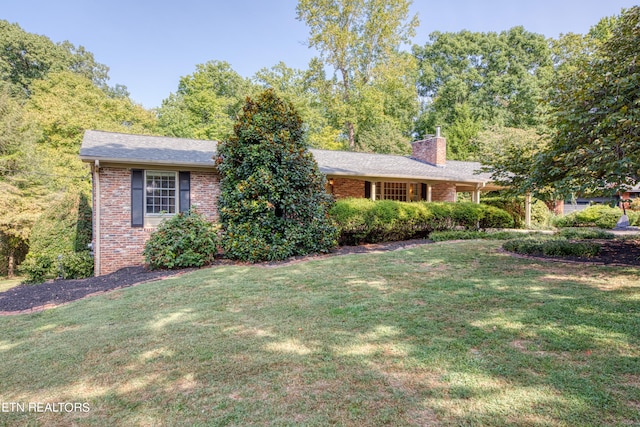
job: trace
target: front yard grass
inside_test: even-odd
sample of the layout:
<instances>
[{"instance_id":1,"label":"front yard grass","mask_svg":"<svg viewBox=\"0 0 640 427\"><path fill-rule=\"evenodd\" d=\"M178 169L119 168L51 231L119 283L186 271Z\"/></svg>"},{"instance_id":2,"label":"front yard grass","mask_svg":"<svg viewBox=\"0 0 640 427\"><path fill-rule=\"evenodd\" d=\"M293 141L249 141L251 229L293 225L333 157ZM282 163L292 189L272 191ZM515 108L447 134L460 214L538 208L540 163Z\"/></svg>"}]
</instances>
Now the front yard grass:
<instances>
[{"instance_id":1,"label":"front yard grass","mask_svg":"<svg viewBox=\"0 0 640 427\"><path fill-rule=\"evenodd\" d=\"M0 277L0 292L4 292L19 285L22 281L24 279L20 277L8 278L4 277Z\"/></svg>"},{"instance_id":2,"label":"front yard grass","mask_svg":"<svg viewBox=\"0 0 640 427\"><path fill-rule=\"evenodd\" d=\"M640 424L640 268L586 266L513 258L499 249L501 241L470 241L432 244L393 252L339 256L275 267L227 266L205 269L176 278L120 290L35 314L0 318L0 402L88 402L89 412L53 413L0 412L0 425L339 425L507 425L514 426L636 425Z\"/></svg>"}]
</instances>

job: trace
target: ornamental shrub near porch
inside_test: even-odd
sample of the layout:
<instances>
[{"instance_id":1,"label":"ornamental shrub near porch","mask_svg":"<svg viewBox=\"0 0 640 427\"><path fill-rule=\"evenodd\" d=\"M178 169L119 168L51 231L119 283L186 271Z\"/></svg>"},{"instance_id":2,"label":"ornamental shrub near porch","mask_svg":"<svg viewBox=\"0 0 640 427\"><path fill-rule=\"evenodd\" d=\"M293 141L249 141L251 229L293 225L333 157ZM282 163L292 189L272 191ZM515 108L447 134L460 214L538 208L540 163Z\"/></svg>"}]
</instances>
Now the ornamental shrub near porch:
<instances>
[{"instance_id":1,"label":"ornamental shrub near porch","mask_svg":"<svg viewBox=\"0 0 640 427\"><path fill-rule=\"evenodd\" d=\"M219 145L217 163L221 176L221 194L219 200L220 223L222 228L221 246L228 258L254 262L269 260L280 260L293 256L329 251L336 246L338 233L328 214L333 198L325 192L325 180L305 141L303 122L291 103L278 98L272 90L267 90L254 100L248 98L240 117L229 140Z\"/></svg>"}]
</instances>

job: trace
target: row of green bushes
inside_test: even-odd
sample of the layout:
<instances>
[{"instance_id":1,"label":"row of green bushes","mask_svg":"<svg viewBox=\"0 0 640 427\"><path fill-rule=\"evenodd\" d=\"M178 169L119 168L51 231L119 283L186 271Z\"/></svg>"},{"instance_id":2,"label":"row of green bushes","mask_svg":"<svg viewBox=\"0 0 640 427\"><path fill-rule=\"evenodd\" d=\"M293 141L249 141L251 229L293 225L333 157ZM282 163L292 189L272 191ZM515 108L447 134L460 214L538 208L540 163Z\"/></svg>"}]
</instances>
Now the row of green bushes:
<instances>
[{"instance_id":1,"label":"row of green bushes","mask_svg":"<svg viewBox=\"0 0 640 427\"><path fill-rule=\"evenodd\" d=\"M374 201L367 199L344 199L336 202L330 212L340 231L339 244L346 245L425 238L433 231L453 230L458 228L469 229L506 228L512 227L514 223L512 217L504 210L490 206L471 203L419 202L398 202L386 200Z\"/></svg>"}]
</instances>

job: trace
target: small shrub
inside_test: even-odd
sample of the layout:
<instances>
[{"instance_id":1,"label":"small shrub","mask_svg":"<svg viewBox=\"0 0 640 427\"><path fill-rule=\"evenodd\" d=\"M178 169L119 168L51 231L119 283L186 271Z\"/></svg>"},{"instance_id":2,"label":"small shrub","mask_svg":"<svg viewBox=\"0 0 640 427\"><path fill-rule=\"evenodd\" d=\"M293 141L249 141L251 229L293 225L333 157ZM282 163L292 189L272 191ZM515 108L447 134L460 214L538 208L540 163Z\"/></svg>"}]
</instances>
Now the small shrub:
<instances>
[{"instance_id":1,"label":"small shrub","mask_svg":"<svg viewBox=\"0 0 640 427\"><path fill-rule=\"evenodd\" d=\"M557 234L561 237L572 240L587 239L612 239L616 236L614 234L600 229L588 228L567 228L560 230Z\"/></svg>"},{"instance_id":2,"label":"small shrub","mask_svg":"<svg viewBox=\"0 0 640 427\"><path fill-rule=\"evenodd\" d=\"M63 255L61 256L59 268L61 269L61 277L65 279L73 279L84 278L92 276L94 272L94 259L89 251L82 251Z\"/></svg>"},{"instance_id":3,"label":"small shrub","mask_svg":"<svg viewBox=\"0 0 640 427\"><path fill-rule=\"evenodd\" d=\"M57 277L53 272L56 267L54 261L54 257L48 254L36 254L27 257L23 263L19 266L19 272L25 276L25 283L35 284L44 282L45 280Z\"/></svg>"},{"instance_id":4,"label":"small shrub","mask_svg":"<svg viewBox=\"0 0 640 427\"><path fill-rule=\"evenodd\" d=\"M143 253L146 263L153 269L165 268L167 269L193 267L200 267L209 263L213 260L217 251L217 234L212 224L194 210L189 212L177 214L168 219L163 221L151 235L145 246Z\"/></svg>"}]
</instances>

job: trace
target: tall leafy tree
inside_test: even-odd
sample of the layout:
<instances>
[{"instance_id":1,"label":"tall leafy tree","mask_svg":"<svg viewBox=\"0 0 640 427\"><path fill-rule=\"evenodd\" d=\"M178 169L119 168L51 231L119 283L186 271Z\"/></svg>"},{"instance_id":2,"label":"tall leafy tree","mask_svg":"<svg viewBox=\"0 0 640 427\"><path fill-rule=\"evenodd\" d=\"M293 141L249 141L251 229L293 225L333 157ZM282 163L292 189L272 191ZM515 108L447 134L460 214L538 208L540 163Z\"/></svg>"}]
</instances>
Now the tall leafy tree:
<instances>
[{"instance_id":1,"label":"tall leafy tree","mask_svg":"<svg viewBox=\"0 0 640 427\"><path fill-rule=\"evenodd\" d=\"M305 142L303 122L292 104L277 97L273 90L266 90L254 100L248 99L229 140L219 145L217 163L222 177L219 203L220 221L223 231L221 242L228 257L255 262L256 261L282 259L292 256L316 252L327 252L337 244L337 231L327 216L332 197L324 191L325 180Z\"/></svg>"},{"instance_id":2,"label":"tall leafy tree","mask_svg":"<svg viewBox=\"0 0 640 427\"><path fill-rule=\"evenodd\" d=\"M573 191L585 192L599 190L615 193L640 182L640 129L637 124L640 118L640 8L636 6L622 12L619 18L605 21L596 26L595 34L600 36L598 43L591 44L594 53L578 56L579 66L565 66L564 71L558 73L549 96L550 111L554 130L549 148L539 155L536 171L539 180L550 183L567 193Z\"/></svg>"},{"instance_id":3,"label":"tall leafy tree","mask_svg":"<svg viewBox=\"0 0 640 427\"><path fill-rule=\"evenodd\" d=\"M44 205L44 197L46 193L43 181L46 177L42 174L40 157L36 155L35 146L37 134L29 122L25 120L21 103L10 95L9 89L5 86L0 92L0 195L0 252L5 258L0 261L0 274L6 273L10 276L14 275L14 270L24 254L31 229Z\"/></svg>"},{"instance_id":4,"label":"tall leafy tree","mask_svg":"<svg viewBox=\"0 0 640 427\"><path fill-rule=\"evenodd\" d=\"M197 65L194 73L185 77L181 78L177 92L169 96L158 110L159 124L162 132L168 135L179 137L216 140L224 140L231 134L234 122L241 110L245 97L251 94L252 86L250 81L240 76L226 61L210 61L204 64Z\"/></svg>"},{"instance_id":5,"label":"tall leafy tree","mask_svg":"<svg viewBox=\"0 0 640 427\"><path fill-rule=\"evenodd\" d=\"M93 54L81 46L77 47L67 41L60 43L54 43L47 37L26 32L17 24L12 24L4 20L0 20L0 80L10 83L14 93L20 93L27 96L31 93L31 86L34 81L42 79L50 72L69 71L84 76L93 82L96 86L109 93L114 94L126 93L126 89L122 85L112 89L108 85L108 67L95 61Z\"/></svg>"},{"instance_id":6,"label":"tall leafy tree","mask_svg":"<svg viewBox=\"0 0 640 427\"><path fill-rule=\"evenodd\" d=\"M472 147L466 148L482 129L492 125L520 128L539 126L542 120L539 101L552 71L552 59L548 41L541 35L529 32L520 26L500 33L478 33L465 30L457 33L432 33L424 46L414 46L413 51L419 65L418 89L423 102L422 116L417 123L416 132L420 135L433 132L434 125L441 125L446 133L459 139L455 143L459 148L449 153L455 159L464 160L477 155Z\"/></svg>"},{"instance_id":7,"label":"tall leafy tree","mask_svg":"<svg viewBox=\"0 0 640 427\"><path fill-rule=\"evenodd\" d=\"M315 86L314 72L310 70L305 71L291 68L281 62L270 68L264 68L255 73L254 80L256 84L265 88L271 88L280 97L291 102L299 113L307 130L307 136L310 146L317 148L330 149L336 149L343 148L343 142L340 137L340 130L330 124L326 108Z\"/></svg>"},{"instance_id":8,"label":"tall leafy tree","mask_svg":"<svg viewBox=\"0 0 640 427\"><path fill-rule=\"evenodd\" d=\"M356 136L360 123L364 121L358 110L362 113L362 105L371 94L369 90L385 77L404 75L403 71L391 73L392 69L406 66L407 62L402 59L399 51L401 46L409 41L414 34L418 21L416 16L409 17L410 0L300 0L297 7L297 17L309 27L310 35L308 42L309 46L318 50L321 56L315 62L335 70L329 86L325 86L324 100L330 107L335 120L344 131L348 142L349 149L356 150Z\"/></svg>"}]
</instances>

